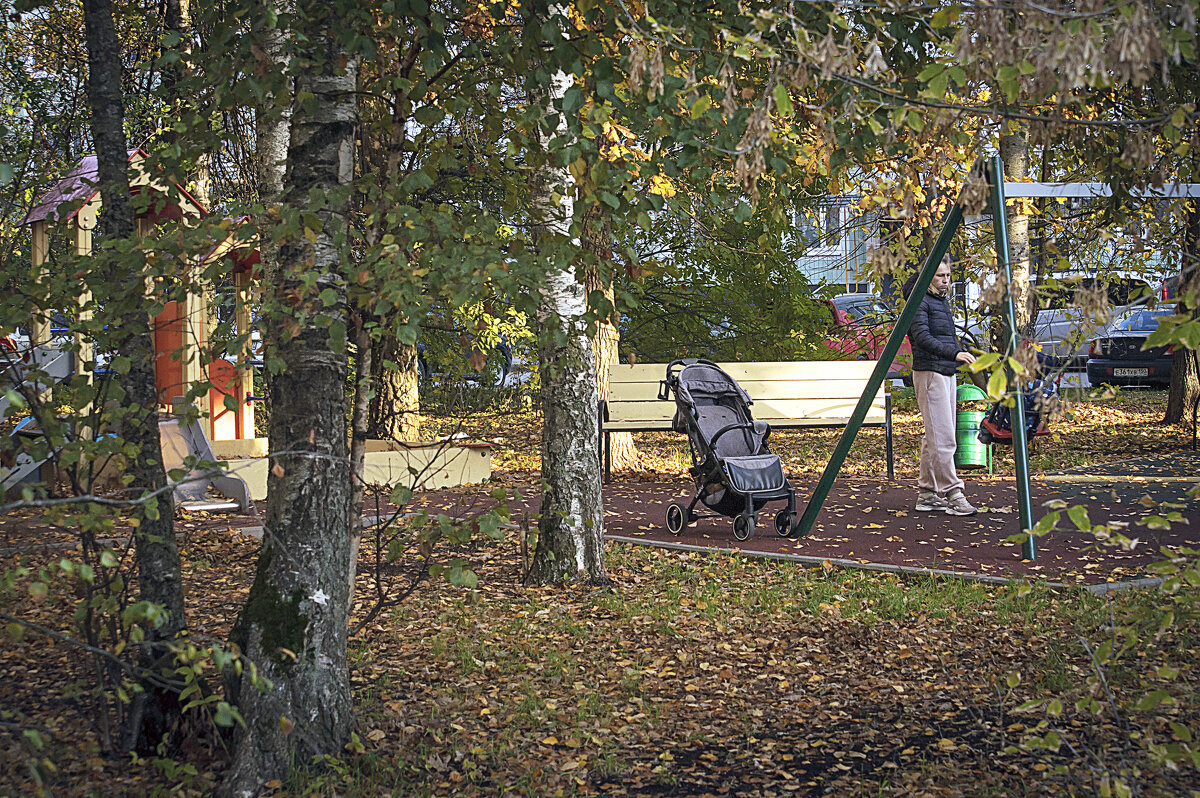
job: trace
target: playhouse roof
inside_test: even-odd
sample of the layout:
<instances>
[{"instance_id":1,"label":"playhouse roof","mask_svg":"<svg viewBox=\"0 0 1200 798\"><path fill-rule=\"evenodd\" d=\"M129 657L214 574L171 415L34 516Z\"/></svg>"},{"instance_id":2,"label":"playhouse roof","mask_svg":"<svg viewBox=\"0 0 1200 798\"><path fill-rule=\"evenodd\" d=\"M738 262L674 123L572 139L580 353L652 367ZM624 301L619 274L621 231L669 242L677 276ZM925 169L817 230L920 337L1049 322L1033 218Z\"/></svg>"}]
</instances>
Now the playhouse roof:
<instances>
[{"instance_id":1,"label":"playhouse roof","mask_svg":"<svg viewBox=\"0 0 1200 798\"><path fill-rule=\"evenodd\" d=\"M257 229L253 224L250 216L225 219L221 224L229 229L229 233L199 260L202 264L214 259L223 258L229 259L232 263L234 273L248 273L253 274L260 261Z\"/></svg>"},{"instance_id":2,"label":"playhouse roof","mask_svg":"<svg viewBox=\"0 0 1200 798\"><path fill-rule=\"evenodd\" d=\"M20 225L26 225L45 220L60 222L71 221L81 208L99 193L98 160L96 155L89 155L84 157L74 169L59 181L23 219ZM149 158L148 154L139 148L128 149L128 162L132 163ZM201 214L206 214L207 210L181 186L176 185L177 190L199 210ZM71 212L60 216L59 209L66 206Z\"/></svg>"}]
</instances>

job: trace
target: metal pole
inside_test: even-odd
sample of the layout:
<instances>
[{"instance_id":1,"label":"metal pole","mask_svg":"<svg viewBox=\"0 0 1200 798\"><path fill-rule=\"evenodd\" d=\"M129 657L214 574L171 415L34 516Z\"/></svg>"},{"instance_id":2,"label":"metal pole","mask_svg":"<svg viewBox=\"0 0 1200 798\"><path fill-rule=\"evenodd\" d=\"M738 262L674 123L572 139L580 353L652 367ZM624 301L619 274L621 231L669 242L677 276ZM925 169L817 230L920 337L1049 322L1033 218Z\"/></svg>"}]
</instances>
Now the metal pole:
<instances>
[{"instance_id":1,"label":"metal pole","mask_svg":"<svg viewBox=\"0 0 1200 798\"><path fill-rule=\"evenodd\" d=\"M809 533L842 466L851 446L916 314L917 309L950 245L963 217L960 204L957 200L947 214L943 227L920 273L861 396L803 513L789 533L789 537L800 537Z\"/></svg>"},{"instance_id":2,"label":"metal pole","mask_svg":"<svg viewBox=\"0 0 1200 798\"><path fill-rule=\"evenodd\" d=\"M1019 520L1022 532L1028 534L1023 547L1024 558L1032 561L1037 559L1035 538L1028 532L1033 528L1030 484L1022 381L1015 374L1010 365L1005 363L1010 385L1016 387L1014 406L1010 414L1017 485ZM992 205L996 254L1003 268L1006 282L1005 310L1008 328L1007 357L1015 357L1018 340L1015 305L1011 288L1012 272L1006 214L1002 162L999 155L993 155L989 171L989 178L992 188Z\"/></svg>"}]
</instances>

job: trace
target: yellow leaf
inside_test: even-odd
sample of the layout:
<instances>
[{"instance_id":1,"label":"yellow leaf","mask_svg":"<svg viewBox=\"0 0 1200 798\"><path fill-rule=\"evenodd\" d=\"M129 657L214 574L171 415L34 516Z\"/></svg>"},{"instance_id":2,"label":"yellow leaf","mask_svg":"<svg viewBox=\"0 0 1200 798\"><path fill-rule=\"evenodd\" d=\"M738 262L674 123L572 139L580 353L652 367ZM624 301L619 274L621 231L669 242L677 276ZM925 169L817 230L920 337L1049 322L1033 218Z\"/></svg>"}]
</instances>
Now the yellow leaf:
<instances>
[{"instance_id":1,"label":"yellow leaf","mask_svg":"<svg viewBox=\"0 0 1200 798\"><path fill-rule=\"evenodd\" d=\"M553 746L558 744L557 738L553 736L548 736L541 741L544 745Z\"/></svg>"},{"instance_id":2,"label":"yellow leaf","mask_svg":"<svg viewBox=\"0 0 1200 798\"><path fill-rule=\"evenodd\" d=\"M654 175L650 180L649 193L655 194L666 197L670 197L676 195L676 189L669 179L661 175Z\"/></svg>"}]
</instances>

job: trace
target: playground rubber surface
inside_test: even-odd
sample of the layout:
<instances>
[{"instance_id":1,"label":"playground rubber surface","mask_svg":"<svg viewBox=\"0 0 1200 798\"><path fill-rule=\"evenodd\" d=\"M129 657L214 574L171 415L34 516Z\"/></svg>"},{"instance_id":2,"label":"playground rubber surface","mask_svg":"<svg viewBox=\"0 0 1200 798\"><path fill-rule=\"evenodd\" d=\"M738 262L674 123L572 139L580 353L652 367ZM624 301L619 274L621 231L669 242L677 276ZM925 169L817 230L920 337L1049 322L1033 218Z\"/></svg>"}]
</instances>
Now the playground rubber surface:
<instances>
[{"instance_id":1,"label":"playground rubber surface","mask_svg":"<svg viewBox=\"0 0 1200 798\"><path fill-rule=\"evenodd\" d=\"M1091 523L1128 523L1125 534L1140 541L1132 551L1100 546L1090 533L1079 531L1064 513L1056 529L1038 540L1036 561L1025 560L1020 542L1007 540L1019 533L1016 484L1012 478L967 476L966 496L981 511L971 518L915 511L915 480L844 479L836 481L809 536L791 539L775 534L773 516L785 503L772 503L762 510L754 537L743 543L734 539L729 517L701 518L675 536L665 528L666 507L672 502L689 503L692 488L687 478L640 474L614 477L613 483L604 486L605 532L610 538L654 545L740 550L770 556L790 555L813 564L883 566L887 569L930 569L984 577L1019 578L1091 585L1147 577L1146 566L1162 558L1161 548L1200 544L1200 504L1185 494L1196 482L1120 484L1117 491L1109 483L1055 483L1034 479L1032 495L1034 521L1050 511L1044 505L1056 499L1086 506ZM439 512L458 517L480 512L496 504L488 495L494 484L418 494L406 510ZM1186 523L1173 523L1169 529L1150 529L1142 523L1146 516L1176 508L1148 507L1142 498L1149 494L1156 500L1180 503ZM529 484L520 486L525 499L509 503L516 522L530 524L536 509L536 490ZM799 513L812 493L816 480L793 480ZM1137 468L1143 480L1154 472Z\"/></svg>"}]
</instances>

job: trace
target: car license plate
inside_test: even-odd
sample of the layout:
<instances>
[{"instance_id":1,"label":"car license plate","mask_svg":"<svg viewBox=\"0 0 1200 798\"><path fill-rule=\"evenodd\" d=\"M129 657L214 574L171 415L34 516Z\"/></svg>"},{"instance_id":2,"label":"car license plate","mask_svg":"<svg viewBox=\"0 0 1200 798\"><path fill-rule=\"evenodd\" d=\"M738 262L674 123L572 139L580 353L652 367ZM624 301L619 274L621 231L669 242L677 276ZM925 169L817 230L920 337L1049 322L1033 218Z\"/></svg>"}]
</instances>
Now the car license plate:
<instances>
[{"instance_id":1,"label":"car license plate","mask_svg":"<svg viewBox=\"0 0 1200 798\"><path fill-rule=\"evenodd\" d=\"M1119 377L1144 377L1148 376L1149 370L1148 368L1114 368L1114 376Z\"/></svg>"}]
</instances>

